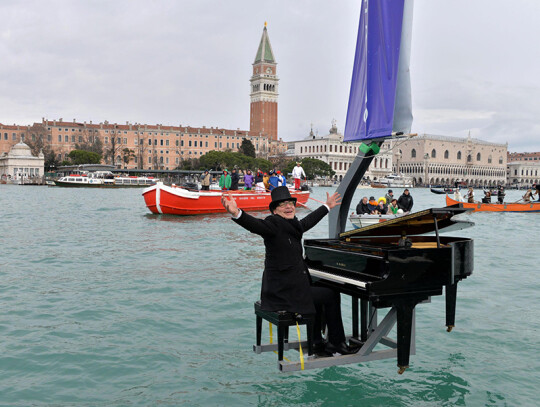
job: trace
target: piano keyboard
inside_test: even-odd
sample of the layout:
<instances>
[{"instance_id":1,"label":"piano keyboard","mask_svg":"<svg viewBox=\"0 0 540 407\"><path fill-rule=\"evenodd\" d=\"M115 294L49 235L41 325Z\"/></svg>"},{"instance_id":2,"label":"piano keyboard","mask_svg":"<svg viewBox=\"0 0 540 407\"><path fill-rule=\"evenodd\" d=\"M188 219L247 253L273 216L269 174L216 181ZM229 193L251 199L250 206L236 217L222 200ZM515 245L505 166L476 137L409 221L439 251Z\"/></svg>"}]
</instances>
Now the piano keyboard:
<instances>
[{"instance_id":1,"label":"piano keyboard","mask_svg":"<svg viewBox=\"0 0 540 407\"><path fill-rule=\"evenodd\" d=\"M348 284L353 285L357 287L365 288L367 284L361 281L348 278L344 277L334 274L313 269L307 268L311 276L314 277L342 284Z\"/></svg>"}]
</instances>

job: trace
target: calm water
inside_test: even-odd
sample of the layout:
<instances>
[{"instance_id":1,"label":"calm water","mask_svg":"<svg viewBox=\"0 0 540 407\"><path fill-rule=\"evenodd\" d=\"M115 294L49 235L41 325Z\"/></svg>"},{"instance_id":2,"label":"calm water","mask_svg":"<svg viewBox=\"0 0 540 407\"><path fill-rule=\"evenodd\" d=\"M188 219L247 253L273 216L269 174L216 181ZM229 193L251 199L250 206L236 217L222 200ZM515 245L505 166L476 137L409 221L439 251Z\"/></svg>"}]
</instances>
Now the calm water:
<instances>
[{"instance_id":1,"label":"calm water","mask_svg":"<svg viewBox=\"0 0 540 407\"><path fill-rule=\"evenodd\" d=\"M152 406L157 405L218 406L325 406L329 405L400 406L537 406L540 363L538 245L540 214L480 213L465 216L477 223L475 227L456 234L475 239L475 274L460 284L456 327L451 334L444 330L444 297L434 297L431 303L417 307L417 355L411 357L411 369L398 376L395 359L286 374L277 372L276 354L253 354L254 328L253 301L258 298L263 260L262 240L238 227L225 215L197 217L171 217L150 215L138 190L96 190L0 185L0 406ZM444 205L444 197L420 188L412 191L416 210ZM326 237L326 218L306 237ZM349 299L343 295L345 324L350 327ZM321 200L330 189L316 187L313 196ZM380 190L358 191L355 204L363 194L380 196ZM508 191L508 202L520 198L521 191ZM291 350L285 356L296 360L299 354Z\"/></svg>"}]
</instances>

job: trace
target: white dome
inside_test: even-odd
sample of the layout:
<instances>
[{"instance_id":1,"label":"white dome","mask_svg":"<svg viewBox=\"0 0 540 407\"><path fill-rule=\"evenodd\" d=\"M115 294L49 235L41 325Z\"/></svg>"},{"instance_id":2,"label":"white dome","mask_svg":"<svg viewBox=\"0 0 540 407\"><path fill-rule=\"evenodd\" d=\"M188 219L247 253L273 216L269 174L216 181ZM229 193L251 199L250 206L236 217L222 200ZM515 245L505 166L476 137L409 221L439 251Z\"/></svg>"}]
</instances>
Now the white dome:
<instances>
[{"instance_id":1,"label":"white dome","mask_svg":"<svg viewBox=\"0 0 540 407\"><path fill-rule=\"evenodd\" d=\"M26 144L21 141L15 145L10 149L9 155L13 157L13 156L22 157L26 157L30 156L31 157L33 156L31 150L31 148Z\"/></svg>"}]
</instances>

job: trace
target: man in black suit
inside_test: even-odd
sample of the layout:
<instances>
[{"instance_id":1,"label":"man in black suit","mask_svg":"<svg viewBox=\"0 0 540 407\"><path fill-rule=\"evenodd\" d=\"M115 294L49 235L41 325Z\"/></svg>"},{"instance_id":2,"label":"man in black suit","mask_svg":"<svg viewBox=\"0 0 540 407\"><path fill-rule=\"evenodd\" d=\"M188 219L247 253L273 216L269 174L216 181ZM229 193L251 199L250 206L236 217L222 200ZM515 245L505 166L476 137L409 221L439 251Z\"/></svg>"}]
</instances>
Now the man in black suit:
<instances>
[{"instance_id":1,"label":"man in black suit","mask_svg":"<svg viewBox=\"0 0 540 407\"><path fill-rule=\"evenodd\" d=\"M336 353L347 354L354 353L358 350L347 346L341 316L340 293L328 288L312 286L310 277L303 258L302 239L303 233L315 226L332 208L340 204L340 194L327 195L326 203L299 221L295 215L296 198L291 197L289 190L285 185L271 190L272 201L268 207L273 214L263 219L256 218L238 208L234 198L228 195L222 196L222 203L226 210L232 215L235 222L249 231L263 237L265 246L265 264L261 292L261 308L270 311L285 311L302 314L316 314L314 338L314 349L317 354L327 356ZM321 316L323 312L328 329L328 344L323 343L320 327Z\"/></svg>"}]
</instances>

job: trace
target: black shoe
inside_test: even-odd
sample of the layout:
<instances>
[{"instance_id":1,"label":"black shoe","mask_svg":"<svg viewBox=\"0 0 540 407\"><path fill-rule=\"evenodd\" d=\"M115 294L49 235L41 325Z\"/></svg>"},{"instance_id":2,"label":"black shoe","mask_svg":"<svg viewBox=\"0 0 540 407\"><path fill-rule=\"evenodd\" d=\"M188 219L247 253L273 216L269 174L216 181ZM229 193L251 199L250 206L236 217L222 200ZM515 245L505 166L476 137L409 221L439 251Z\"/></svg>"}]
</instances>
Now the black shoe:
<instances>
[{"instance_id":1,"label":"black shoe","mask_svg":"<svg viewBox=\"0 0 540 407\"><path fill-rule=\"evenodd\" d=\"M321 343L317 343L313 345L313 350L314 354L318 357L331 357L334 355L333 354L327 351L326 348L326 343L322 342Z\"/></svg>"},{"instance_id":2,"label":"black shoe","mask_svg":"<svg viewBox=\"0 0 540 407\"><path fill-rule=\"evenodd\" d=\"M325 350L332 353L332 354L337 353L344 355L354 354L357 353L360 348L359 347L355 348L353 348L348 345L344 342L341 343L337 345L334 345L329 342L326 345L326 346Z\"/></svg>"}]
</instances>

